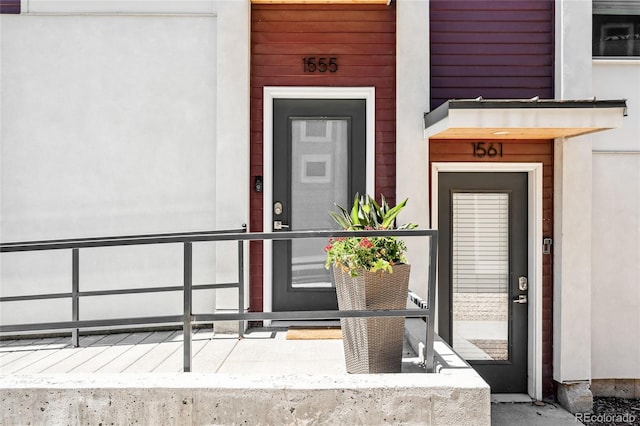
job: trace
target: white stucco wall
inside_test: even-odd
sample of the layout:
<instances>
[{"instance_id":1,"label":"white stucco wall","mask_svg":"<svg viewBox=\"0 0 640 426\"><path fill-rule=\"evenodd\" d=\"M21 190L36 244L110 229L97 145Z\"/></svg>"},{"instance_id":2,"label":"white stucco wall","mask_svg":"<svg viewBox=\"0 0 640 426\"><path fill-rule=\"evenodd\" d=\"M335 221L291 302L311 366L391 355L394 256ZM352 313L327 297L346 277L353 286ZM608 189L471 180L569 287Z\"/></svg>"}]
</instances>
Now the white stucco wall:
<instances>
[{"instance_id":1,"label":"white stucco wall","mask_svg":"<svg viewBox=\"0 0 640 426\"><path fill-rule=\"evenodd\" d=\"M220 0L217 3L217 56L217 72L216 167L216 210L215 229L239 228L242 224L248 224L249 210L249 191L252 190L249 173L250 79L250 1ZM218 245L216 256L217 260L217 282L235 282L237 278L236 250L227 243ZM218 309L238 309L237 289L224 289L217 292L216 305ZM246 286L244 308L249 307L248 274L248 267L245 267L245 280ZM248 265L248 247L245 243L245 265Z\"/></svg>"},{"instance_id":2,"label":"white stucco wall","mask_svg":"<svg viewBox=\"0 0 640 426\"><path fill-rule=\"evenodd\" d=\"M1 15L1 36L1 173L0 238L2 242L172 232L216 229L217 200L231 195L232 188L221 195L217 180L217 44L216 39L217 17L211 15L173 16ZM182 284L182 250L180 246L148 247L81 250L81 289ZM70 291L70 252L1 255L1 294L7 296L33 291ZM180 313L182 296L177 293L155 295L116 297L81 302L81 318L111 317L126 311L144 315ZM64 305L68 300L39 303L39 309L27 309L23 303L3 304L0 320L11 324L19 313L25 321L71 318L51 310L52 303ZM215 282L215 248L208 243L194 246L195 283ZM196 309L210 308L215 303L212 291L196 295Z\"/></svg>"},{"instance_id":3,"label":"white stucco wall","mask_svg":"<svg viewBox=\"0 0 640 426\"><path fill-rule=\"evenodd\" d=\"M424 113L428 112L430 95L429 64L429 3L421 0L404 0L396 3L397 12L396 57L396 197L398 202L408 197L409 200L399 219L399 223L416 223L421 228L430 228L429 215L428 141L424 139ZM409 261L412 265L410 288L426 300L427 294L426 286L428 274L428 239L424 238L406 239Z\"/></svg>"},{"instance_id":4,"label":"white stucco wall","mask_svg":"<svg viewBox=\"0 0 640 426\"><path fill-rule=\"evenodd\" d=\"M590 380L591 370L590 342L591 338L591 225L592 198L591 134L568 139L556 139L554 146L554 215L553 268L553 377L559 383ZM555 98L565 100L591 98L591 1L557 0L556 5L555 60Z\"/></svg>"},{"instance_id":5,"label":"white stucco wall","mask_svg":"<svg viewBox=\"0 0 640 426\"><path fill-rule=\"evenodd\" d=\"M619 61L611 60L593 60L593 93L600 99L627 99L628 113L621 128L593 135L593 167L592 288L592 379L629 378L640 379L640 59Z\"/></svg>"}]
</instances>

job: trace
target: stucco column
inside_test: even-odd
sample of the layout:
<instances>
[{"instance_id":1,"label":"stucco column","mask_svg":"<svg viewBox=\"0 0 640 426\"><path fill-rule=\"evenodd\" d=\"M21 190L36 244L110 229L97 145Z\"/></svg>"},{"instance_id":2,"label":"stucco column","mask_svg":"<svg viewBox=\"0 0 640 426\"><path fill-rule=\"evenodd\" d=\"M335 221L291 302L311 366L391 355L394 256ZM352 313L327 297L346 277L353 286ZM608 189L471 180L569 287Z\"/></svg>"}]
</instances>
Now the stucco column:
<instances>
[{"instance_id":1,"label":"stucco column","mask_svg":"<svg viewBox=\"0 0 640 426\"><path fill-rule=\"evenodd\" d=\"M571 412L590 411L592 403L592 396L588 386L591 376L591 286L592 148L591 135L567 139L556 139L554 149L554 244L553 281L554 285L553 304L553 379L560 383L558 398ZM591 1L557 0L556 5L556 74L555 83L557 99L584 99L592 96L591 57Z\"/></svg>"},{"instance_id":2,"label":"stucco column","mask_svg":"<svg viewBox=\"0 0 640 426\"><path fill-rule=\"evenodd\" d=\"M591 239L592 184L591 137L585 136L576 138L556 140L555 145L554 230L554 296L553 315L554 379L559 382L589 381L591 374Z\"/></svg>"},{"instance_id":3,"label":"stucco column","mask_svg":"<svg viewBox=\"0 0 640 426\"><path fill-rule=\"evenodd\" d=\"M429 108L429 2L421 0L401 0L396 3L396 186L396 200L410 199L400 218L398 223L413 222L424 228L429 228L428 142L423 139L424 126L423 115ZM428 245L427 239L407 239L409 261L412 263L411 283L422 283L421 287L414 285L410 287L422 297L426 297L426 290L422 293L428 270L425 262Z\"/></svg>"},{"instance_id":4,"label":"stucco column","mask_svg":"<svg viewBox=\"0 0 640 426\"><path fill-rule=\"evenodd\" d=\"M210 142L216 145L216 229L238 228L244 223L248 223L250 179L249 174L250 74L250 2L237 0L217 0L217 119L216 140ZM237 280L237 251L234 243L218 243L216 249L216 276L218 282L228 282ZM237 289L217 290L216 308L236 310L238 305ZM248 302L248 281L245 276L245 308ZM231 325L233 331L236 326Z\"/></svg>"}]
</instances>

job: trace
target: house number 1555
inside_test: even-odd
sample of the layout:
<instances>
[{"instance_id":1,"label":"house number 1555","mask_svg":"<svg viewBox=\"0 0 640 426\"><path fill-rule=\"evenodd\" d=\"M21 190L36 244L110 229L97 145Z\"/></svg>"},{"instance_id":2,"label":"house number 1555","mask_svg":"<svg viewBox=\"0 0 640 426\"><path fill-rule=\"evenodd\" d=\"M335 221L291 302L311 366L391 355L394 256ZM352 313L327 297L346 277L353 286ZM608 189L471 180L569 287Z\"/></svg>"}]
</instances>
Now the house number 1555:
<instances>
[{"instance_id":1,"label":"house number 1555","mask_svg":"<svg viewBox=\"0 0 640 426\"><path fill-rule=\"evenodd\" d=\"M303 68L305 73L312 73L316 72L323 73L327 72L335 73L338 69L338 63L336 57L303 57Z\"/></svg>"},{"instance_id":2,"label":"house number 1555","mask_svg":"<svg viewBox=\"0 0 640 426\"><path fill-rule=\"evenodd\" d=\"M502 143L498 143L472 142L473 152L473 156L479 158L490 157L490 158L503 156L503 150Z\"/></svg>"}]
</instances>

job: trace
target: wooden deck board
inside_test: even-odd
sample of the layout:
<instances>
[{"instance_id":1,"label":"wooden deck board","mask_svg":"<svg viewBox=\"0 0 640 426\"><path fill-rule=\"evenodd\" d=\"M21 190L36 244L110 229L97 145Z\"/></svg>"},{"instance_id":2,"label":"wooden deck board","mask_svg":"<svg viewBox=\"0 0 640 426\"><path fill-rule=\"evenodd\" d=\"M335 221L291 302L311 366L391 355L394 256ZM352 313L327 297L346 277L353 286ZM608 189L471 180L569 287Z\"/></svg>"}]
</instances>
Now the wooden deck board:
<instances>
[{"instance_id":1,"label":"wooden deck board","mask_svg":"<svg viewBox=\"0 0 640 426\"><path fill-rule=\"evenodd\" d=\"M236 346L238 342L238 338L217 338L215 339L207 340L201 349L196 353L194 349L194 355L192 361L193 371L204 372L217 372L222 364L227 358L231 352Z\"/></svg>"},{"instance_id":2,"label":"wooden deck board","mask_svg":"<svg viewBox=\"0 0 640 426\"><path fill-rule=\"evenodd\" d=\"M90 343L87 347L82 347L75 348L72 355L46 369L46 373L64 373L71 372L76 368L89 361L94 357L106 350L112 345L116 345L126 337L126 335L116 334L109 334L100 339Z\"/></svg>"},{"instance_id":3,"label":"wooden deck board","mask_svg":"<svg viewBox=\"0 0 640 426\"><path fill-rule=\"evenodd\" d=\"M160 343L166 340L176 332L169 331L171 332L153 332L143 340L133 345L119 356L98 369L96 372L107 373L119 373L123 372L145 355L147 353L152 350Z\"/></svg>"},{"instance_id":4,"label":"wooden deck board","mask_svg":"<svg viewBox=\"0 0 640 426\"><path fill-rule=\"evenodd\" d=\"M172 340L181 342L179 349L171 354L167 358L154 368L153 372L183 372L183 352L182 347L183 335L180 333ZM195 329L192 338L192 371L203 372L211 372L215 370L210 367L206 369L195 369L194 362L195 356L207 343L214 336L213 329Z\"/></svg>"},{"instance_id":5,"label":"wooden deck board","mask_svg":"<svg viewBox=\"0 0 640 426\"><path fill-rule=\"evenodd\" d=\"M0 342L0 374L25 374L102 373L151 373L183 372L183 335L181 330L175 331L154 331L81 336L79 348L72 347L70 337L23 339ZM213 373L219 371L222 365L229 357L240 341L236 335L215 335L212 329L194 329L192 345L192 372Z\"/></svg>"},{"instance_id":6,"label":"wooden deck board","mask_svg":"<svg viewBox=\"0 0 640 426\"><path fill-rule=\"evenodd\" d=\"M92 373L97 372L111 362L115 360L123 354L150 336L152 332L129 333L120 341L115 345L106 347L105 350L96 355L88 361L78 366L71 371L74 373Z\"/></svg>"},{"instance_id":7,"label":"wooden deck board","mask_svg":"<svg viewBox=\"0 0 640 426\"><path fill-rule=\"evenodd\" d=\"M62 348L42 349L31 352L33 354L2 367L2 373L11 373L30 374L46 372L47 368L73 355L76 349L68 345ZM80 338L80 346L87 346L93 342L102 338L102 336L84 336Z\"/></svg>"},{"instance_id":8,"label":"wooden deck board","mask_svg":"<svg viewBox=\"0 0 640 426\"><path fill-rule=\"evenodd\" d=\"M183 354L182 345L180 345L179 349L174 352L155 368L153 372L183 372ZM207 344L208 340L203 339L197 340L194 338L192 345L192 354L196 354L199 351ZM193 356L192 359L192 371L196 371L201 373L214 371L211 369L206 370L204 369L196 369L193 363Z\"/></svg>"},{"instance_id":9,"label":"wooden deck board","mask_svg":"<svg viewBox=\"0 0 640 426\"><path fill-rule=\"evenodd\" d=\"M19 351L32 351L41 349L60 348L71 346L71 341L70 337L55 337L53 338L25 339L14 340L0 343L0 352L5 353Z\"/></svg>"},{"instance_id":10,"label":"wooden deck board","mask_svg":"<svg viewBox=\"0 0 640 426\"><path fill-rule=\"evenodd\" d=\"M55 350L48 351L46 350L41 350L37 351L21 351L10 353L0 359L0 374L9 374L19 370L24 367L34 363L42 359L55 353Z\"/></svg>"},{"instance_id":11,"label":"wooden deck board","mask_svg":"<svg viewBox=\"0 0 640 426\"><path fill-rule=\"evenodd\" d=\"M145 373L152 372L161 364L174 353L178 351L182 352L182 332L178 331L166 336L161 342L156 343L153 349L145 354L124 370L123 372L128 372Z\"/></svg>"},{"instance_id":12,"label":"wooden deck board","mask_svg":"<svg viewBox=\"0 0 640 426\"><path fill-rule=\"evenodd\" d=\"M7 374L18 370L23 367L36 362L53 354L56 350L71 347L71 341L69 337L55 337L53 338L19 339L8 342L2 342L0 345L3 349L11 352L2 352L0 360L0 374Z\"/></svg>"}]
</instances>

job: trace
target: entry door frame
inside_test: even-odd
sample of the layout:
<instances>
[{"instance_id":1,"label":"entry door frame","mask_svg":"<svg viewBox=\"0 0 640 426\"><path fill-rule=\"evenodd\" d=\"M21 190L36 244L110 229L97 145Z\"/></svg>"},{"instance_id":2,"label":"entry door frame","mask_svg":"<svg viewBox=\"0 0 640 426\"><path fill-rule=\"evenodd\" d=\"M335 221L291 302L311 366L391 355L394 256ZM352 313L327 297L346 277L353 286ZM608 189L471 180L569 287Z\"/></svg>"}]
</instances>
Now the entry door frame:
<instances>
[{"instance_id":1,"label":"entry door frame","mask_svg":"<svg viewBox=\"0 0 640 426\"><path fill-rule=\"evenodd\" d=\"M366 192L372 195L375 191L375 87L352 87L270 86L264 86L263 92L263 232L273 232L273 99L364 99L366 103L366 157L365 161L366 175ZM266 239L263 243L263 312L272 312L273 285L272 278L273 250L272 241ZM271 321L265 321L265 326L269 326Z\"/></svg>"},{"instance_id":2,"label":"entry door frame","mask_svg":"<svg viewBox=\"0 0 640 426\"><path fill-rule=\"evenodd\" d=\"M542 259L543 219L542 202L543 170L543 163L517 163L497 162L467 163L457 162L446 163L440 162L434 162L431 166L431 204L432 208L431 221L431 227L436 230L438 226L438 175L442 172L486 172L490 173L511 172L526 172L528 176L528 268L529 297L528 310L527 376L527 384L528 394L537 400L542 400Z\"/></svg>"}]
</instances>

